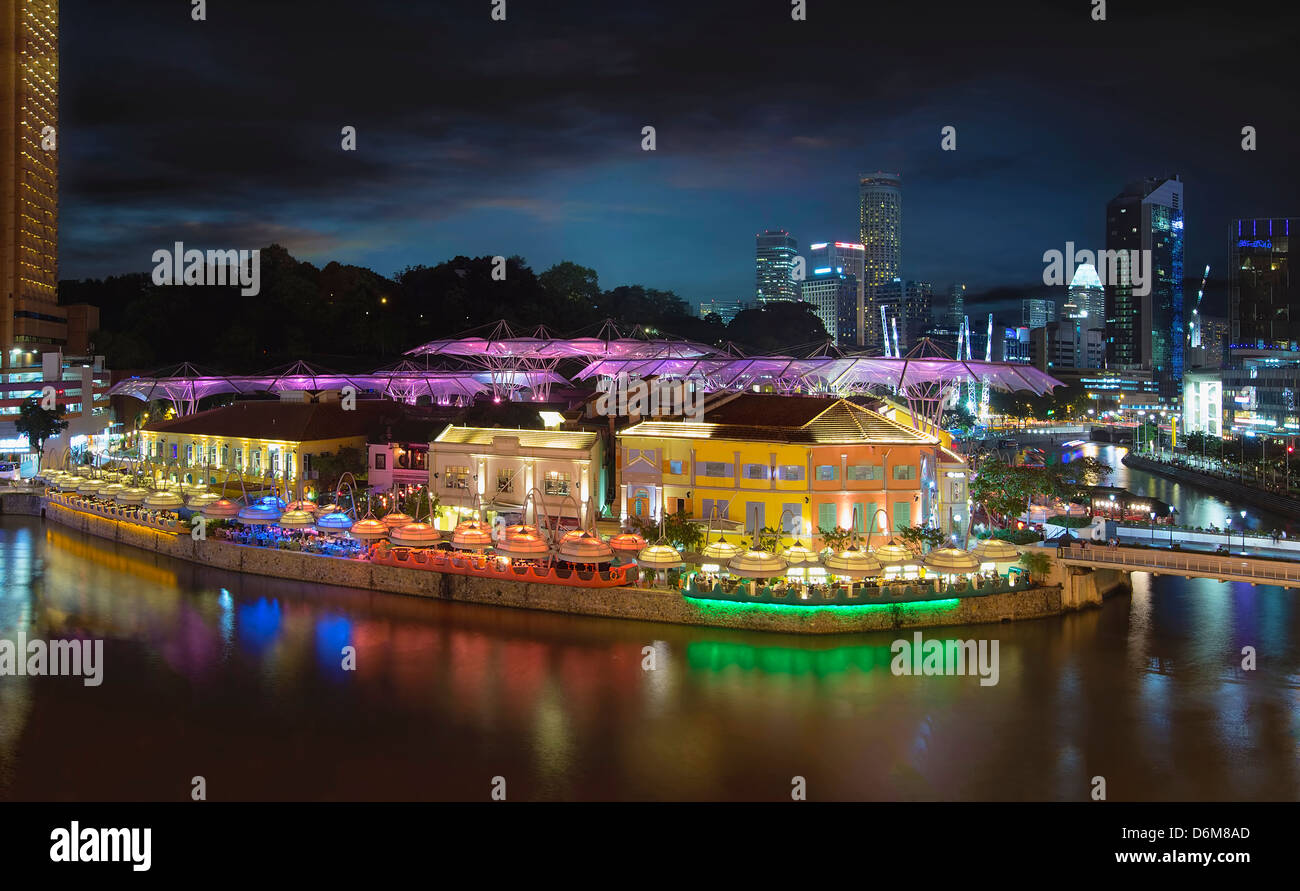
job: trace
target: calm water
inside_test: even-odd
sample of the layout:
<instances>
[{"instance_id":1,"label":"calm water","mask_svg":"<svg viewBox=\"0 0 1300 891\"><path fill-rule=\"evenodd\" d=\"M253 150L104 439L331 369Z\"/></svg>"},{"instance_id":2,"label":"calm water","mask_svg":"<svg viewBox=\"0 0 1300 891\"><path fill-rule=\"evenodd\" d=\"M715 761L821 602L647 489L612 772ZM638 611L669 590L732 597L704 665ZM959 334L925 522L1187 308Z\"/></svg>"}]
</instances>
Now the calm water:
<instances>
[{"instance_id":1,"label":"calm water","mask_svg":"<svg viewBox=\"0 0 1300 891\"><path fill-rule=\"evenodd\" d=\"M153 558L28 519L0 519L0 637L85 635L106 640L104 684L90 689L77 679L0 677L0 799L183 799L193 776L205 776L210 799L486 799L492 776L505 776L510 799L787 799L793 775L806 776L813 799L1085 799L1093 775L1106 776L1110 799L1290 799L1300 798L1300 621L1294 592L1136 575L1134 593L1086 613L1025 623L932 630L926 637L998 638L1001 682L982 688L975 677L894 677L889 669L891 633L816 639L565 617L240 577ZM1200 511L1189 490L1128 472L1118 483ZM1259 671L1241 672L1239 651L1248 644L1259 651ZM341 670L340 649L357 647L357 671ZM642 647L655 647L659 669L642 671Z\"/></svg>"}]
</instances>

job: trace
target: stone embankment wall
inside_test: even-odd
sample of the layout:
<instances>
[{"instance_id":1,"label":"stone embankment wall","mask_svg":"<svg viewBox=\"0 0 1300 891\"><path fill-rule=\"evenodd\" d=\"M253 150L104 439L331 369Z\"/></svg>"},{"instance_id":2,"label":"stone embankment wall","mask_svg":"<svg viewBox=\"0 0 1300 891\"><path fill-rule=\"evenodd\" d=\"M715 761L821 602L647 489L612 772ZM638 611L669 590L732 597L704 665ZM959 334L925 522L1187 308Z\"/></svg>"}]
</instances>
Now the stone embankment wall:
<instances>
[{"instance_id":1,"label":"stone embankment wall","mask_svg":"<svg viewBox=\"0 0 1300 891\"><path fill-rule=\"evenodd\" d=\"M244 546L210 539L202 541L75 511L52 501L44 506L46 519L84 533L169 557L236 572L462 602L539 610L580 615L739 629L818 634L997 622L1051 616L1063 611L1062 588L1055 584L1019 592L968 598L949 605L884 604L849 607L802 608L684 600L678 591L630 587L595 589L486 579L277 550Z\"/></svg>"}]
</instances>

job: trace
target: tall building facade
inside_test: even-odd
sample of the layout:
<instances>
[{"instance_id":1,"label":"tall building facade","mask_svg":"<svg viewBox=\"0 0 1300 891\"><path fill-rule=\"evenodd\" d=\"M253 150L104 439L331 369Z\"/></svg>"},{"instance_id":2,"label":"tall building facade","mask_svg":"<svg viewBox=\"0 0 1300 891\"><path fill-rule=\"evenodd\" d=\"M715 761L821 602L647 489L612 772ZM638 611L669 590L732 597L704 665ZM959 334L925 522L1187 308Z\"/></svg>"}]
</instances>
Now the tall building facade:
<instances>
[{"instance_id":1,"label":"tall building facade","mask_svg":"<svg viewBox=\"0 0 1300 891\"><path fill-rule=\"evenodd\" d=\"M902 204L901 177L895 174L877 172L859 176L860 240L864 247L864 286L865 296L863 345L872 350L879 350L884 345L880 330L877 290L900 278Z\"/></svg>"},{"instance_id":2,"label":"tall building facade","mask_svg":"<svg viewBox=\"0 0 1300 891\"><path fill-rule=\"evenodd\" d=\"M842 335L836 342L846 346L863 346L866 320L865 277L865 247L860 243L837 241L833 242L812 243L809 247L809 264L813 275L826 270L852 275L855 279L857 290L851 320L847 319L842 311L840 321L837 327ZM845 339L847 332L851 332L851 339Z\"/></svg>"},{"instance_id":3,"label":"tall building facade","mask_svg":"<svg viewBox=\"0 0 1300 891\"><path fill-rule=\"evenodd\" d=\"M0 346L4 350L3 367L39 365L39 352L60 349L67 341L67 317L57 304L58 268L58 0L6 0L0 7L0 180L0 291L6 300L0 317Z\"/></svg>"},{"instance_id":4,"label":"tall building facade","mask_svg":"<svg viewBox=\"0 0 1300 891\"><path fill-rule=\"evenodd\" d=\"M965 313L965 301L967 286L964 282L949 286L946 316L943 320L936 319L944 324L955 327L960 325Z\"/></svg>"},{"instance_id":5,"label":"tall building facade","mask_svg":"<svg viewBox=\"0 0 1300 891\"><path fill-rule=\"evenodd\" d=\"M1057 309L1054 301L1049 299L1035 299L1022 299L1022 324L1030 329L1041 328L1057 320Z\"/></svg>"},{"instance_id":6,"label":"tall building facade","mask_svg":"<svg viewBox=\"0 0 1300 891\"><path fill-rule=\"evenodd\" d=\"M1077 269L1068 289L1068 306L1074 307L1072 311L1064 313L1068 318L1086 320L1084 328L1105 329L1105 292L1094 265L1090 264L1081 264Z\"/></svg>"},{"instance_id":7,"label":"tall building facade","mask_svg":"<svg viewBox=\"0 0 1300 891\"><path fill-rule=\"evenodd\" d=\"M1184 360L1183 304L1184 186L1179 176L1148 178L1131 183L1106 206L1106 249L1108 258L1115 258L1105 281L1108 361L1113 368L1150 370L1161 385L1161 397L1174 398L1180 395ZM1150 257L1149 269L1132 268L1131 251Z\"/></svg>"},{"instance_id":8,"label":"tall building facade","mask_svg":"<svg viewBox=\"0 0 1300 891\"><path fill-rule=\"evenodd\" d=\"M798 246L797 240L787 230L767 230L756 236L756 297L760 303L795 300L800 300L801 283L794 278Z\"/></svg>"},{"instance_id":9,"label":"tall building facade","mask_svg":"<svg viewBox=\"0 0 1300 891\"><path fill-rule=\"evenodd\" d=\"M859 289L857 277L842 271L842 267L835 268L817 267L802 284L802 299L813 306L815 313L822 321L827 333L833 342L842 345L853 345L856 340L856 321Z\"/></svg>"},{"instance_id":10,"label":"tall building facade","mask_svg":"<svg viewBox=\"0 0 1300 891\"><path fill-rule=\"evenodd\" d=\"M748 301L742 300L714 300L699 302L698 307L699 318L704 319L711 315L718 315L724 323L728 324L742 311L751 305Z\"/></svg>"},{"instance_id":11,"label":"tall building facade","mask_svg":"<svg viewBox=\"0 0 1300 891\"><path fill-rule=\"evenodd\" d=\"M1289 229L1292 222L1300 223L1296 218L1236 220L1231 224L1229 241L1230 319L1230 344L1234 350L1281 350L1296 351L1300 344L1300 283L1291 277L1289 263Z\"/></svg>"},{"instance_id":12,"label":"tall building facade","mask_svg":"<svg viewBox=\"0 0 1300 891\"><path fill-rule=\"evenodd\" d=\"M905 352L926 334L931 325L931 318L933 299L933 288L932 283L897 279L878 287L876 299L878 306L886 307L886 315L891 321L897 319L899 331L900 349Z\"/></svg>"}]
</instances>

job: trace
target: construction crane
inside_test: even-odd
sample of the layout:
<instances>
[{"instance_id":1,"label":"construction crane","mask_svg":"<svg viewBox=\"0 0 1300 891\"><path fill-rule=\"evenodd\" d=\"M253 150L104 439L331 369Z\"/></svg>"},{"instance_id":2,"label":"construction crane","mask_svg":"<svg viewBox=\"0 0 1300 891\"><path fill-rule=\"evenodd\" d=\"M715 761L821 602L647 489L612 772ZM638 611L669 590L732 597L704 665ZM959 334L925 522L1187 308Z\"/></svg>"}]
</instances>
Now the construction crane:
<instances>
[{"instance_id":1,"label":"construction crane","mask_svg":"<svg viewBox=\"0 0 1300 891\"><path fill-rule=\"evenodd\" d=\"M1197 296L1195 305L1192 311L1192 318L1188 333L1190 346L1194 348L1202 347L1202 329L1203 321L1199 314L1199 310L1203 297L1211 266L1207 264L1205 268L1201 284Z\"/></svg>"}]
</instances>

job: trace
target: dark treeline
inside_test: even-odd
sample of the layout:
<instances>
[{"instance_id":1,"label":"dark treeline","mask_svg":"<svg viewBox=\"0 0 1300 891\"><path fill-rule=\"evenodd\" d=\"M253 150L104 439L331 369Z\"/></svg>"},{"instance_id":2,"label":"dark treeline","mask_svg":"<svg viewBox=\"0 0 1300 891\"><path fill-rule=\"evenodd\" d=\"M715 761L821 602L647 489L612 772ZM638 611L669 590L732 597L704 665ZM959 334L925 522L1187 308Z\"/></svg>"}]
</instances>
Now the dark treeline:
<instances>
[{"instance_id":1,"label":"dark treeline","mask_svg":"<svg viewBox=\"0 0 1300 891\"><path fill-rule=\"evenodd\" d=\"M330 263L322 268L294 259L282 246L274 245L262 250L260 293L244 297L235 286L155 286L149 273L60 282L60 303L87 303L100 307L100 328L92 337L96 352L105 355L110 368L145 370L186 361L230 373L248 373L302 359L344 371L361 371L399 360L404 352L432 339L452 336L505 318L520 335L541 324L560 335L596 335L603 320L612 319L625 333L635 326L717 346L729 341L752 353L779 353L825 342L825 329L807 304L789 304L744 311L728 326L715 315L701 320L688 303L673 293L637 285L601 290L595 270L565 261L537 274L519 256L507 259L505 280L492 280L492 257L457 257L435 266L407 267L392 280L363 267Z\"/></svg>"}]
</instances>

